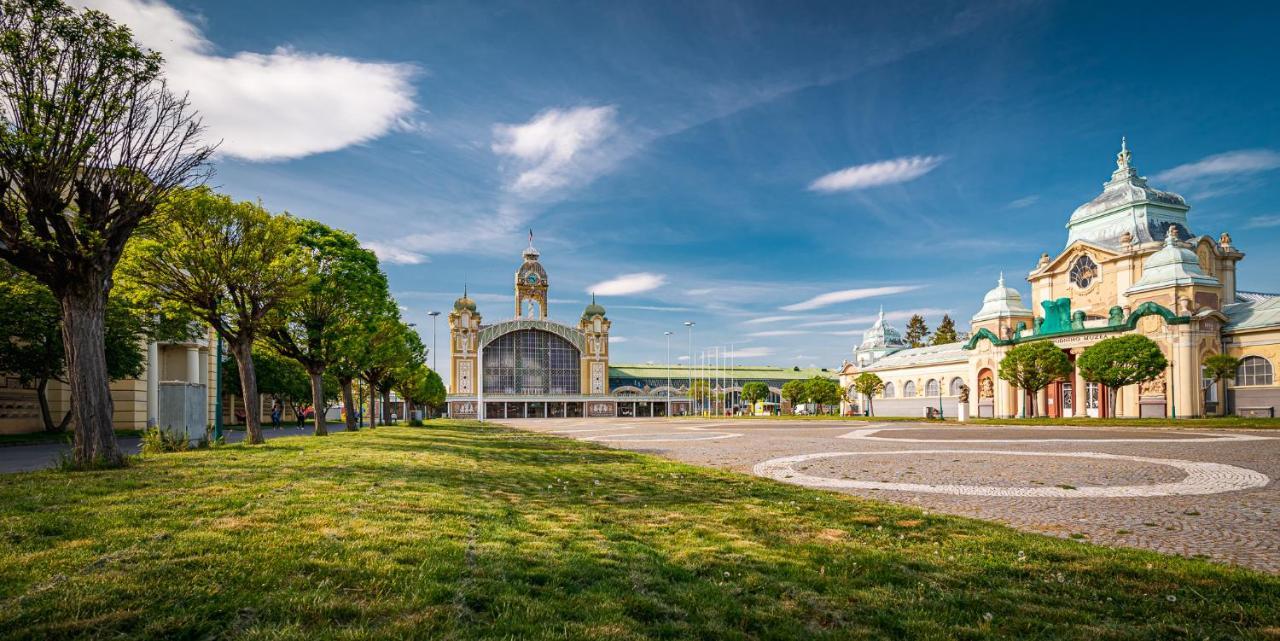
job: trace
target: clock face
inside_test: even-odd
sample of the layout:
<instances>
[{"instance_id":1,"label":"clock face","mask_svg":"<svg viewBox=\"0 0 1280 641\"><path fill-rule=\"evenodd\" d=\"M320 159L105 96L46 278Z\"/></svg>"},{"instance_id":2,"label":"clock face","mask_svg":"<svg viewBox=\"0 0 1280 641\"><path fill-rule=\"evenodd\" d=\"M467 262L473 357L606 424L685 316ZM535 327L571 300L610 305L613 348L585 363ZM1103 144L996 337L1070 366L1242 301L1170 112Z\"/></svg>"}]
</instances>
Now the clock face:
<instances>
[{"instance_id":1,"label":"clock face","mask_svg":"<svg viewBox=\"0 0 1280 641\"><path fill-rule=\"evenodd\" d=\"M1082 289L1088 288L1098 276L1098 266L1088 255L1081 255L1074 263L1070 271L1070 278L1073 284Z\"/></svg>"},{"instance_id":2,"label":"clock face","mask_svg":"<svg viewBox=\"0 0 1280 641\"><path fill-rule=\"evenodd\" d=\"M530 284L537 284L539 280L538 274L531 273L526 276L526 281Z\"/></svg>"}]
</instances>

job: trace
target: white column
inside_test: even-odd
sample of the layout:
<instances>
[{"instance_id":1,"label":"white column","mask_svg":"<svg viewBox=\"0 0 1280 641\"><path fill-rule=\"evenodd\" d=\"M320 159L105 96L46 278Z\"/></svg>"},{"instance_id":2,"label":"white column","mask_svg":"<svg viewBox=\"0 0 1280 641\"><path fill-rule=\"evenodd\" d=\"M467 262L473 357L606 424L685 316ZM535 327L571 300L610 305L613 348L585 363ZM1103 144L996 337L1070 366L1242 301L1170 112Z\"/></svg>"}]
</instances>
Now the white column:
<instances>
[{"instance_id":1,"label":"white column","mask_svg":"<svg viewBox=\"0 0 1280 641\"><path fill-rule=\"evenodd\" d=\"M147 416L147 427L158 425L158 399L160 362L158 352L158 343L149 341L147 348L146 392Z\"/></svg>"},{"instance_id":2,"label":"white column","mask_svg":"<svg viewBox=\"0 0 1280 641\"><path fill-rule=\"evenodd\" d=\"M477 407L476 412L477 420L484 421L486 416L483 390L484 386L483 365L483 352L477 343L476 356L475 361L476 365L472 375L473 381L477 391Z\"/></svg>"},{"instance_id":3,"label":"white column","mask_svg":"<svg viewBox=\"0 0 1280 641\"><path fill-rule=\"evenodd\" d=\"M200 381L199 353L199 347L188 347L186 352L187 370L187 382L197 385Z\"/></svg>"}]
</instances>

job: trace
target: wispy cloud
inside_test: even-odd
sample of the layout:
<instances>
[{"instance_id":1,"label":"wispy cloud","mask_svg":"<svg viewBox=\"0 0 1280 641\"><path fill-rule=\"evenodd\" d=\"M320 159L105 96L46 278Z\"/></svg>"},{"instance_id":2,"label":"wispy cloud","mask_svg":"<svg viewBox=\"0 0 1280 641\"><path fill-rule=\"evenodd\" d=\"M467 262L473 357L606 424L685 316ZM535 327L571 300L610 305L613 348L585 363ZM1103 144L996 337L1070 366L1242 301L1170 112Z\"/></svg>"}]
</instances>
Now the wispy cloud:
<instances>
[{"instance_id":1,"label":"wispy cloud","mask_svg":"<svg viewBox=\"0 0 1280 641\"><path fill-rule=\"evenodd\" d=\"M1280 226L1280 215L1266 215L1262 216L1256 216L1249 218L1243 226L1245 228L1255 229L1260 228L1268 228Z\"/></svg>"},{"instance_id":2,"label":"wispy cloud","mask_svg":"<svg viewBox=\"0 0 1280 641\"><path fill-rule=\"evenodd\" d=\"M730 358L755 358L769 356L775 353L774 349L766 347L748 347L724 352L723 356Z\"/></svg>"},{"instance_id":3,"label":"wispy cloud","mask_svg":"<svg viewBox=\"0 0 1280 641\"><path fill-rule=\"evenodd\" d=\"M626 309L644 311L671 312L685 312L694 311L693 308L676 306L646 305L611 305L610 309Z\"/></svg>"},{"instance_id":4,"label":"wispy cloud","mask_svg":"<svg viewBox=\"0 0 1280 641\"><path fill-rule=\"evenodd\" d=\"M1031 206L1040 200L1040 195L1030 195L1016 199L1011 202L1006 206L1011 209L1019 209Z\"/></svg>"},{"instance_id":5,"label":"wispy cloud","mask_svg":"<svg viewBox=\"0 0 1280 641\"><path fill-rule=\"evenodd\" d=\"M945 160L945 156L912 156L852 166L825 175L813 181L809 186L809 190L827 193L864 189L914 180L930 172Z\"/></svg>"},{"instance_id":6,"label":"wispy cloud","mask_svg":"<svg viewBox=\"0 0 1280 641\"><path fill-rule=\"evenodd\" d=\"M614 278L596 283L586 288L586 292L606 296L629 295L654 290L666 283L667 279L666 275L645 272L624 274Z\"/></svg>"},{"instance_id":7,"label":"wispy cloud","mask_svg":"<svg viewBox=\"0 0 1280 641\"><path fill-rule=\"evenodd\" d=\"M166 75L171 88L187 93L209 129L209 139L222 141L217 153L254 161L282 160L336 150L373 139L406 125L416 107L411 79L417 72L413 65L362 61L347 57L295 50L283 45L268 53L240 52L223 57L197 27L181 13L161 0L81 0L82 5L103 11L131 27L136 41L164 55Z\"/></svg>"},{"instance_id":8,"label":"wispy cloud","mask_svg":"<svg viewBox=\"0 0 1280 641\"><path fill-rule=\"evenodd\" d=\"M1200 180L1246 175L1280 168L1280 153L1267 149L1253 149L1232 151L1208 156L1198 161L1177 166L1154 175L1155 180L1178 184L1185 184Z\"/></svg>"},{"instance_id":9,"label":"wispy cloud","mask_svg":"<svg viewBox=\"0 0 1280 641\"><path fill-rule=\"evenodd\" d=\"M742 322L743 325L763 324L808 318L807 316L795 315L775 315L773 316L767 316L749 319Z\"/></svg>"},{"instance_id":10,"label":"wispy cloud","mask_svg":"<svg viewBox=\"0 0 1280 641\"><path fill-rule=\"evenodd\" d=\"M592 159L590 153L617 130L615 106L588 107L582 106L569 109L547 109L523 124L495 124L492 151L513 161L517 167L517 174L509 186L512 191L524 194L534 194L568 185L582 169L589 169Z\"/></svg>"},{"instance_id":11,"label":"wispy cloud","mask_svg":"<svg viewBox=\"0 0 1280 641\"><path fill-rule=\"evenodd\" d=\"M375 253L381 262L400 265L414 265L429 262L429 258L424 254L412 251L393 245L381 242L372 241L362 243L364 247Z\"/></svg>"},{"instance_id":12,"label":"wispy cloud","mask_svg":"<svg viewBox=\"0 0 1280 641\"><path fill-rule=\"evenodd\" d=\"M621 336L615 336L611 335L608 340L609 343L623 343L628 341L629 339L625 337Z\"/></svg>"},{"instance_id":13,"label":"wispy cloud","mask_svg":"<svg viewBox=\"0 0 1280 641\"><path fill-rule=\"evenodd\" d=\"M800 327L830 327L854 325L870 325L878 319L878 315L867 315L837 319L807 322L800 324ZM906 320L917 314L924 317L949 314L952 310L933 308L920 308L922 309L902 310L887 312L883 315L887 321Z\"/></svg>"},{"instance_id":14,"label":"wispy cloud","mask_svg":"<svg viewBox=\"0 0 1280 641\"><path fill-rule=\"evenodd\" d=\"M850 289L831 292L819 295L798 303L787 305L780 308L785 311L802 311L815 309L839 303L879 296L891 295L920 289L924 286L916 285L900 285L869 288Z\"/></svg>"},{"instance_id":15,"label":"wispy cloud","mask_svg":"<svg viewBox=\"0 0 1280 641\"><path fill-rule=\"evenodd\" d=\"M771 337L792 336L808 334L809 332L798 330L765 330L746 334L750 337Z\"/></svg>"}]
</instances>

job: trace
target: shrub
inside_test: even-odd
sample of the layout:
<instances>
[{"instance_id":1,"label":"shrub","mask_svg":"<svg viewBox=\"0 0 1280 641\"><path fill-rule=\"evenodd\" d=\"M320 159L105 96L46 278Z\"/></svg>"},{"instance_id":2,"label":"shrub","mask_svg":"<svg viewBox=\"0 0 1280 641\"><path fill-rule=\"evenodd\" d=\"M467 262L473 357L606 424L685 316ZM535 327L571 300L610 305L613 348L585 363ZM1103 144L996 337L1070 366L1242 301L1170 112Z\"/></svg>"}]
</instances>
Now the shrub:
<instances>
[{"instance_id":1,"label":"shrub","mask_svg":"<svg viewBox=\"0 0 1280 641\"><path fill-rule=\"evenodd\" d=\"M408 421L408 426L413 427L423 427L424 423L421 419L413 418Z\"/></svg>"},{"instance_id":2,"label":"shrub","mask_svg":"<svg viewBox=\"0 0 1280 641\"><path fill-rule=\"evenodd\" d=\"M189 442L186 438L172 434L168 431L154 426L145 430L142 435L141 454L154 454L187 451L190 447Z\"/></svg>"}]
</instances>

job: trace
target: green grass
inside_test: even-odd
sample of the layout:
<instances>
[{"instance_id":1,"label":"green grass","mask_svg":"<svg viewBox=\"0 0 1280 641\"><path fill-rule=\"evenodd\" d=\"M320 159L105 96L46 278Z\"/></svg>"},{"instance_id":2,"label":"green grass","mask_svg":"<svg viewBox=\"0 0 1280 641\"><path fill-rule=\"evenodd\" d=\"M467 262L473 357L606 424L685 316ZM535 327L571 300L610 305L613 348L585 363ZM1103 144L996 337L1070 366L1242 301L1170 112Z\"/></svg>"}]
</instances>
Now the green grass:
<instances>
[{"instance_id":1,"label":"green grass","mask_svg":"<svg viewBox=\"0 0 1280 641\"><path fill-rule=\"evenodd\" d=\"M1280 577L1194 560L1020 533L1002 526L802 488L581 442L459 422L434 421L426 428L383 428L329 436L280 438L258 447L233 446L148 457L123 470L71 473L41 472L0 477L0 636L13 639L888 639L1082 639L1280 638Z\"/></svg>"}]
</instances>

